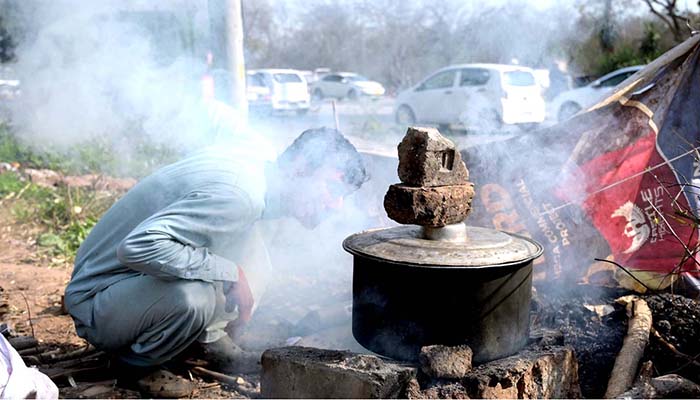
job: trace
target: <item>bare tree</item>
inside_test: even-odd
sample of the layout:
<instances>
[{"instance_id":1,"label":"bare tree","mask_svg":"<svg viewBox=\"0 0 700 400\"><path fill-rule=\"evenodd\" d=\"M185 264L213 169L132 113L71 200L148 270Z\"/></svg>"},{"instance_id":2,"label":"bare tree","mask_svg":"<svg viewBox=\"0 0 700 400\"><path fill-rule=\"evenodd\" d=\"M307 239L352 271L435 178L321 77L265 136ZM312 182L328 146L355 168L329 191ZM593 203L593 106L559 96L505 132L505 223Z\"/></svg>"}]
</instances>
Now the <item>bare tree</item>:
<instances>
[{"instance_id":1,"label":"bare tree","mask_svg":"<svg viewBox=\"0 0 700 400\"><path fill-rule=\"evenodd\" d=\"M669 29L672 33L674 40L679 43L683 41L686 37L683 33L687 19L688 18L680 14L677 8L677 0L644 0L651 12L661 20Z\"/></svg>"}]
</instances>

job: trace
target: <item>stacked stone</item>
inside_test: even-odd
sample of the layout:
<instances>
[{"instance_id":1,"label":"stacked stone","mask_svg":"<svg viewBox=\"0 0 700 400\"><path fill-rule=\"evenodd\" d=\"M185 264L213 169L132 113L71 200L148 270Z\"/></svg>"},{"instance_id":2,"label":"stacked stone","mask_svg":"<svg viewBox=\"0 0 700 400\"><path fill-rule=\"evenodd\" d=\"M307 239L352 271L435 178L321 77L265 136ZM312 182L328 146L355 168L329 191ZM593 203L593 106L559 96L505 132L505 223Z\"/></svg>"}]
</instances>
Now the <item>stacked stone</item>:
<instances>
[{"instance_id":1,"label":"stacked stone","mask_svg":"<svg viewBox=\"0 0 700 400\"><path fill-rule=\"evenodd\" d=\"M454 143L441 135L436 128L410 127L398 147L399 159L398 173L401 183L391 185L384 199L384 208L391 219L402 224L411 224L437 228L461 222L465 219L471 210L471 204L474 194L473 183L468 181L469 173Z\"/></svg>"}]
</instances>

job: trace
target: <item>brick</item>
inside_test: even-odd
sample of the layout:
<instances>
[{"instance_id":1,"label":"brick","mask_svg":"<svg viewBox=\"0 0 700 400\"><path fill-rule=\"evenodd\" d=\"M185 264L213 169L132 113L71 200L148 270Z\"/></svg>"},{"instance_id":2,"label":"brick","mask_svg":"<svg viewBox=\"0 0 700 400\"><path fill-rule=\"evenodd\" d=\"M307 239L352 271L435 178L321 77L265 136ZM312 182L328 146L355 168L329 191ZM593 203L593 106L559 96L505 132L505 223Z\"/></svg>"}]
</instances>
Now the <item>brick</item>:
<instances>
[{"instance_id":1,"label":"brick","mask_svg":"<svg viewBox=\"0 0 700 400\"><path fill-rule=\"evenodd\" d=\"M469 173L454 143L440 134L436 128L409 127L405 136L398 146L399 163L398 174L402 183L409 186L423 186L428 187L450 185L460 185L468 183Z\"/></svg>"},{"instance_id":2,"label":"brick","mask_svg":"<svg viewBox=\"0 0 700 400\"><path fill-rule=\"evenodd\" d=\"M421 371L430 377L438 379L456 379L463 378L472 368L472 357L473 353L470 347L466 345L456 346L433 345L422 347L419 355L419 359Z\"/></svg>"},{"instance_id":3,"label":"brick","mask_svg":"<svg viewBox=\"0 0 700 400\"><path fill-rule=\"evenodd\" d=\"M413 187L399 184L391 185L384 199L384 207L390 219L402 224L411 224L435 227L440 227L460 222L464 220L471 210L471 202L474 195L473 184L433 187Z\"/></svg>"},{"instance_id":4,"label":"brick","mask_svg":"<svg viewBox=\"0 0 700 400\"><path fill-rule=\"evenodd\" d=\"M364 355L346 351L326 350L304 347L285 347L266 350L262 356L261 395L265 398L391 398L404 397L408 383L416 374L416 368L407 365L393 362L371 355Z\"/></svg>"}]
</instances>

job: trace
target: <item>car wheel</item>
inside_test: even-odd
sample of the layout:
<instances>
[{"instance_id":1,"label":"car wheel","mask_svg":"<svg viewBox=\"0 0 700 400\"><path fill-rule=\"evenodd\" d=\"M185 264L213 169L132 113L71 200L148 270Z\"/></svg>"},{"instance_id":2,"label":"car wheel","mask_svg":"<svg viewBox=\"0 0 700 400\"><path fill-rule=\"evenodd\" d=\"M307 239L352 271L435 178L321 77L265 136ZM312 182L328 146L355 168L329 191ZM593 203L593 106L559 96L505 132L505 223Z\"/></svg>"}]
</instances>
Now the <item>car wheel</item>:
<instances>
[{"instance_id":1,"label":"car wheel","mask_svg":"<svg viewBox=\"0 0 700 400\"><path fill-rule=\"evenodd\" d=\"M562 122L570 118L579 112L583 108L576 103L572 102L567 102L561 106L557 115L558 122Z\"/></svg>"},{"instance_id":2,"label":"car wheel","mask_svg":"<svg viewBox=\"0 0 700 400\"><path fill-rule=\"evenodd\" d=\"M319 101L317 100L322 100L324 97L322 90L319 88L317 88L313 91L312 96L313 100Z\"/></svg>"},{"instance_id":3,"label":"car wheel","mask_svg":"<svg viewBox=\"0 0 700 400\"><path fill-rule=\"evenodd\" d=\"M354 101L358 99L358 94L356 90L354 89L352 89L348 92L347 97L348 99L352 101Z\"/></svg>"},{"instance_id":4,"label":"car wheel","mask_svg":"<svg viewBox=\"0 0 700 400\"><path fill-rule=\"evenodd\" d=\"M409 106L403 105L397 109L395 118L397 123L403 125L410 125L416 122L415 114Z\"/></svg>"}]
</instances>

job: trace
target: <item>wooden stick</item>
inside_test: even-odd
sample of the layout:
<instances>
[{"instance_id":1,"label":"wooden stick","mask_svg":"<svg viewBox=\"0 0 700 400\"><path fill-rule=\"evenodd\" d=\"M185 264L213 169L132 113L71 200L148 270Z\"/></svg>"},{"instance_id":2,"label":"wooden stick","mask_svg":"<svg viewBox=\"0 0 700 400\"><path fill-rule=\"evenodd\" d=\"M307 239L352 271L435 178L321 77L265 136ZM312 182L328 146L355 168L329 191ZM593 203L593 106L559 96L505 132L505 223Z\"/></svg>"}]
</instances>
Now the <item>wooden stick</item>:
<instances>
[{"instance_id":1,"label":"wooden stick","mask_svg":"<svg viewBox=\"0 0 700 400\"><path fill-rule=\"evenodd\" d=\"M21 350L18 350L18 354L21 356L25 356L36 355L46 351L50 348L47 346L38 345L38 346Z\"/></svg>"},{"instance_id":2,"label":"wooden stick","mask_svg":"<svg viewBox=\"0 0 700 400\"><path fill-rule=\"evenodd\" d=\"M51 364L46 364L42 365L42 369L65 368L69 368L85 364L103 361L101 358L105 353L101 352L97 352L82 358L72 359L61 361L55 362Z\"/></svg>"},{"instance_id":3,"label":"wooden stick","mask_svg":"<svg viewBox=\"0 0 700 400\"><path fill-rule=\"evenodd\" d=\"M30 366L37 366L41 364L41 362L38 357L39 356L33 355L30 355L26 356L22 356L22 361L23 359L24 363Z\"/></svg>"},{"instance_id":4,"label":"wooden stick","mask_svg":"<svg viewBox=\"0 0 700 400\"><path fill-rule=\"evenodd\" d=\"M332 108L334 119L335 125L335 129L340 132L340 128L338 115L336 107L336 101L334 98L332 101Z\"/></svg>"},{"instance_id":5,"label":"wooden stick","mask_svg":"<svg viewBox=\"0 0 700 400\"><path fill-rule=\"evenodd\" d=\"M211 378L223 383L233 386L235 390L244 395L248 397L255 398L259 396L259 393L242 387L237 381L237 377L224 374L214 371L209 370L199 366L194 367L191 371L198 375Z\"/></svg>"},{"instance_id":6,"label":"wooden stick","mask_svg":"<svg viewBox=\"0 0 700 400\"><path fill-rule=\"evenodd\" d=\"M69 352L65 353L44 353L39 355L42 362L49 363L54 363L91 356L98 351L93 345L88 345L87 347Z\"/></svg>"},{"instance_id":7,"label":"wooden stick","mask_svg":"<svg viewBox=\"0 0 700 400\"><path fill-rule=\"evenodd\" d=\"M31 331L32 337L35 337L35 333L32 318L31 309L29 305L28 301L24 293L20 291L19 293L23 298L27 308L28 318L29 323Z\"/></svg>"},{"instance_id":8,"label":"wooden stick","mask_svg":"<svg viewBox=\"0 0 700 400\"><path fill-rule=\"evenodd\" d=\"M17 351L35 347L39 344L37 340L34 336L19 336L13 337L8 339L11 346Z\"/></svg>"},{"instance_id":9,"label":"wooden stick","mask_svg":"<svg viewBox=\"0 0 700 400\"><path fill-rule=\"evenodd\" d=\"M626 305L629 322L627 334L624 339L622 347L615 361L604 398L614 398L630 389L634 381L637 370L647 344L649 340L650 331L652 324L652 314L646 302L635 295L620 297L617 302Z\"/></svg>"},{"instance_id":10,"label":"wooden stick","mask_svg":"<svg viewBox=\"0 0 700 400\"><path fill-rule=\"evenodd\" d=\"M51 361L50 360L54 357L58 355L62 352L62 349L53 349L55 350L50 350L40 354L38 354L38 358L40 359L42 363L46 363Z\"/></svg>"},{"instance_id":11,"label":"wooden stick","mask_svg":"<svg viewBox=\"0 0 700 400\"><path fill-rule=\"evenodd\" d=\"M672 344L665 340L657 330L652 327L651 332L658 341L662 344L670 351L675 355L687 361L693 365L700 367L700 363L696 361L693 357L681 352Z\"/></svg>"},{"instance_id":12,"label":"wooden stick","mask_svg":"<svg viewBox=\"0 0 700 400\"><path fill-rule=\"evenodd\" d=\"M83 368L67 369L61 369L49 372L45 374L52 380L56 380L70 376L74 376L85 373L92 372L104 371L105 366L101 365L97 366Z\"/></svg>"}]
</instances>

